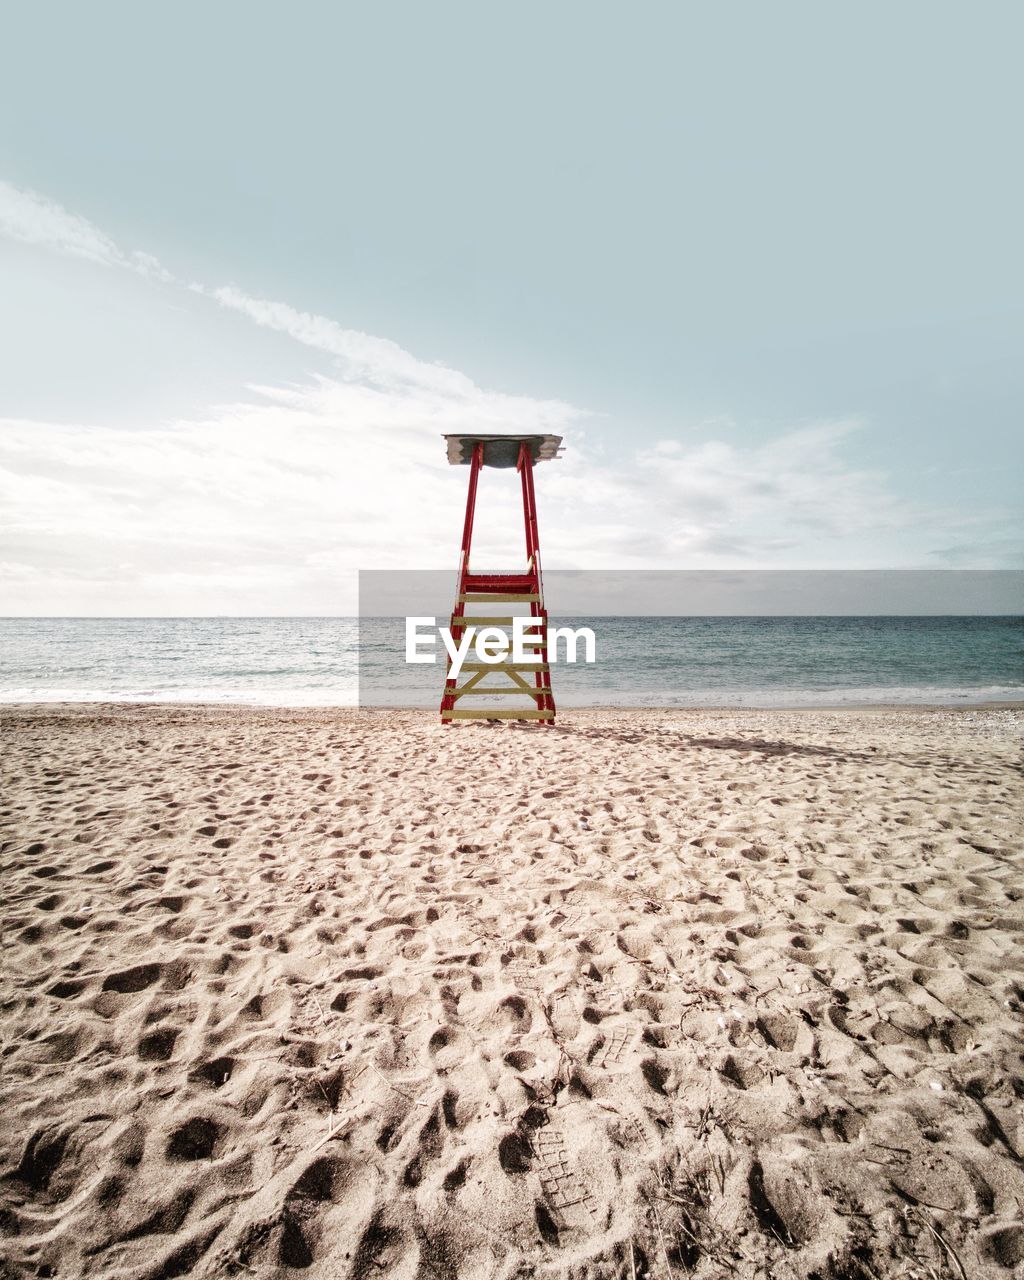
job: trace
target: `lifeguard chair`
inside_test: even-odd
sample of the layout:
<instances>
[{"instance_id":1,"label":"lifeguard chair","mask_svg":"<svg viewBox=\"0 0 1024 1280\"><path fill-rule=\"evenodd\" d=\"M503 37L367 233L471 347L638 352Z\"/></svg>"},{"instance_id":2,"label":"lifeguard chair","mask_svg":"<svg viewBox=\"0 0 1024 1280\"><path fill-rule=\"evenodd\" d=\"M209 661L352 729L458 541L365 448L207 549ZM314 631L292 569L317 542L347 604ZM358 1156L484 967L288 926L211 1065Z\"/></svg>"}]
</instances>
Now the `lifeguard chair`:
<instances>
[{"instance_id":1,"label":"lifeguard chair","mask_svg":"<svg viewBox=\"0 0 1024 1280\"><path fill-rule=\"evenodd\" d=\"M458 677L466 676L462 683L450 674L450 661L440 708L442 723L479 719L532 720L553 725L555 715L547 648L547 615L544 602L533 472L536 462L557 459L563 438L551 435L445 435L449 464L470 466L468 491L455 604L449 625L454 642L460 645L466 626L511 628L514 618L489 611L483 615L466 614L466 605L528 604L541 634L537 640L526 639L523 647L537 652L538 661L519 662L504 659L495 663L464 661ZM483 466L518 470L521 483L527 562L525 572L471 572L470 555L479 473ZM462 699L495 695L526 700L523 706L465 707ZM483 683L491 672L501 683Z\"/></svg>"}]
</instances>

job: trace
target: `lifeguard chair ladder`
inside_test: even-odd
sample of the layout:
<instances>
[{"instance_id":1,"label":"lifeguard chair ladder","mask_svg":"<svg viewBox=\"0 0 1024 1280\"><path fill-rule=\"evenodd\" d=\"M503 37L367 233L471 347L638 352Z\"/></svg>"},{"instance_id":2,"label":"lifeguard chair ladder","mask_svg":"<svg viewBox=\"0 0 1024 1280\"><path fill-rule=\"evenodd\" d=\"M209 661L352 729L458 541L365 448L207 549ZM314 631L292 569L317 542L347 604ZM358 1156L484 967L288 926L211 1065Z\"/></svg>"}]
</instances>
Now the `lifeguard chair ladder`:
<instances>
[{"instance_id":1,"label":"lifeguard chair ladder","mask_svg":"<svg viewBox=\"0 0 1024 1280\"><path fill-rule=\"evenodd\" d=\"M537 619L540 639L525 639L524 648L538 651L539 661L517 663L509 659L494 663L466 660L459 673L464 682L452 676L450 660L440 707L441 721L447 725L457 720L532 720L553 725L555 717L555 704L551 687L547 642L547 615L544 602L533 472L534 463L559 457L561 436L446 435L448 459L451 465L469 465L470 473L455 604L450 623L452 638L458 646L467 626L512 628L513 616L490 612L481 616L466 613L466 605L529 604L531 617ZM521 483L527 562L525 572L471 572L470 556L479 472L484 466L519 470ZM528 706L464 707L462 699L495 695L526 699ZM500 685L484 683L489 672L504 680Z\"/></svg>"}]
</instances>

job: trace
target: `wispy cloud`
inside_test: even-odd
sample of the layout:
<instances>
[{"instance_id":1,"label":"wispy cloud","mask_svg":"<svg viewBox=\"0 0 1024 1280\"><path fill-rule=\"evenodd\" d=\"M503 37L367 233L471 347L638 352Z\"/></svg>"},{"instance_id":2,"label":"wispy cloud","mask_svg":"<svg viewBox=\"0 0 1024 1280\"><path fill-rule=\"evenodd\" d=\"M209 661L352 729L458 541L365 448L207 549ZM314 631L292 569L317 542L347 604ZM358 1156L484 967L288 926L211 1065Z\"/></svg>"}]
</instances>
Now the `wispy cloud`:
<instances>
[{"instance_id":1,"label":"wispy cloud","mask_svg":"<svg viewBox=\"0 0 1024 1280\"><path fill-rule=\"evenodd\" d=\"M0 423L0 507L4 512L0 591L18 612L334 613L352 611L358 568L437 568L451 565L458 538L467 473L446 466L437 429L473 431L480 425L473 401L449 400L442 425L424 412L416 389L387 390L322 378L307 388L253 390L253 400L219 408L204 417L134 430L8 420ZM572 425L566 459L542 469L539 494L549 568L891 567L891 531L920 523L926 547L942 526L926 513L903 510L885 494L862 509L867 478L841 464L845 427L818 430L816 465L830 475L819 495L795 461L809 446L806 430L790 432L770 448L745 450L721 443L631 456L615 467L600 460ZM475 549L478 564L505 563L521 555L515 476L486 472Z\"/></svg>"},{"instance_id":2,"label":"wispy cloud","mask_svg":"<svg viewBox=\"0 0 1024 1280\"><path fill-rule=\"evenodd\" d=\"M0 183L0 233L22 244L131 273L201 297L325 356L324 373L299 387L250 386L247 399L175 422L139 421L136 428L0 419L0 592L9 611L25 613L336 613L354 607L354 570L367 567L436 568L452 563L466 476L446 466L438 435L445 431L557 432L571 441L564 461L543 470L540 498L550 568L896 567L956 560L965 542L990 544L995 565L1012 555L998 540L1000 512L970 528L894 497L886 475L850 465L850 444L865 426L849 420L801 426L756 445L741 446L721 422L706 425L703 441L665 440L641 449L622 448L611 461L582 411L564 402L489 391L459 371L418 359L397 344L226 285L182 284L150 253L125 251L91 223L44 197ZM481 505L477 563L502 562L518 544L520 521L514 485L487 474L487 501Z\"/></svg>"},{"instance_id":3,"label":"wispy cloud","mask_svg":"<svg viewBox=\"0 0 1024 1280\"><path fill-rule=\"evenodd\" d=\"M232 285L213 288L193 284L192 289L214 300L220 305L244 315L258 325L284 334L301 343L331 356L354 376L367 376L377 381L415 383L445 395L470 396L478 391L470 378L460 372L419 360L393 341L344 328L328 318L300 311L285 303L252 297Z\"/></svg>"},{"instance_id":4,"label":"wispy cloud","mask_svg":"<svg viewBox=\"0 0 1024 1280\"><path fill-rule=\"evenodd\" d=\"M437 363L422 361L393 341L346 328L327 317L299 310L286 303L252 296L231 284L214 286L194 280L184 288L244 317L260 327L272 330L327 356L344 377L384 387L415 386L425 395L439 397L439 407L452 399L473 402L492 424L507 422L506 428L494 425L487 429L524 429L520 420L524 413L533 425L530 430L553 430L568 417L578 417L580 412L563 403L483 391L466 374ZM183 285L153 254L142 250L126 251L90 221L46 197L0 180L0 236L32 247L131 272L170 285Z\"/></svg>"},{"instance_id":5,"label":"wispy cloud","mask_svg":"<svg viewBox=\"0 0 1024 1280\"><path fill-rule=\"evenodd\" d=\"M182 284L151 253L125 251L92 223L44 196L1 184L0 234L35 248L127 271L189 291L328 357L332 372L298 388L250 387L250 401L215 407L204 417L168 424L141 423L132 431L88 425L0 420L0 486L5 556L0 572L14 607L23 611L220 610L317 611L351 607L351 574L360 564L442 564L437 511L448 504L452 483L438 437L442 431L565 432L580 420L582 412L563 402L489 391L456 370L420 360L396 344L278 302L250 296L232 285Z\"/></svg>"},{"instance_id":6,"label":"wispy cloud","mask_svg":"<svg viewBox=\"0 0 1024 1280\"><path fill-rule=\"evenodd\" d=\"M670 444L640 453L637 460L655 495L677 513L670 526L671 537L681 551L696 538L731 545L738 554L757 554L757 549L801 546L811 539L837 541L906 526L922 514L894 497L882 471L852 468L846 455L848 441L864 424L847 420L792 429L760 445L743 448L725 441L712 440L685 451Z\"/></svg>"},{"instance_id":7,"label":"wispy cloud","mask_svg":"<svg viewBox=\"0 0 1024 1280\"><path fill-rule=\"evenodd\" d=\"M445 410L452 401L473 404L493 425L479 430L515 430L554 431L569 419L581 417L582 412L563 402L484 391L465 374L444 365L422 361L391 340L344 328L327 317L298 310L285 303L253 297L231 285L211 288L194 282L189 288L215 301L221 306L240 313L259 326L279 332L304 345L328 355L347 378L364 381L383 388L417 388L423 409ZM534 425L523 427L524 415ZM504 428L493 424L508 423Z\"/></svg>"},{"instance_id":8,"label":"wispy cloud","mask_svg":"<svg viewBox=\"0 0 1024 1280\"><path fill-rule=\"evenodd\" d=\"M446 465L436 425L425 419L413 396L324 379L304 390L265 389L250 402L223 406L203 418L134 430L10 420L0 422L0 529L4 547L0 586L10 608L26 612L346 612L354 607L354 572L361 567L439 567L450 562L464 479ZM444 422L451 430L474 430L477 410L451 402Z\"/></svg>"},{"instance_id":9,"label":"wispy cloud","mask_svg":"<svg viewBox=\"0 0 1024 1280\"><path fill-rule=\"evenodd\" d=\"M106 266L126 269L169 284L173 278L154 256L143 251L123 252L113 240L85 218L68 210L58 203L33 191L18 188L0 179L0 234L13 241Z\"/></svg>"},{"instance_id":10,"label":"wispy cloud","mask_svg":"<svg viewBox=\"0 0 1024 1280\"><path fill-rule=\"evenodd\" d=\"M0 179L0 232L9 239L109 266L128 265L115 243L87 220L67 210L61 205L34 192L19 189Z\"/></svg>"}]
</instances>

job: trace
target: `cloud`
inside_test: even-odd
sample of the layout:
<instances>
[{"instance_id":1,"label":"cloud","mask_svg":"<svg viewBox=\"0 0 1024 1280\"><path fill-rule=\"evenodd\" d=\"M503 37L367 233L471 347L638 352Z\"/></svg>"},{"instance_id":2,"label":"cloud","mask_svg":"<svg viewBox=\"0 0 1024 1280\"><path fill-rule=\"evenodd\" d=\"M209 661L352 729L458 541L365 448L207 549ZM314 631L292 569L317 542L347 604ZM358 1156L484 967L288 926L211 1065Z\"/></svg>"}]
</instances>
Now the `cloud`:
<instances>
[{"instance_id":1,"label":"cloud","mask_svg":"<svg viewBox=\"0 0 1024 1280\"><path fill-rule=\"evenodd\" d=\"M479 429L549 431L580 412L563 403L482 391L467 375L440 364L422 361L391 340L348 329L326 317L302 311L282 302L254 297L231 285L211 286L197 281L186 286L191 291L245 317L260 327L273 330L330 357L344 377L387 388L414 387L435 398L434 407L439 413L453 399L475 404L492 425ZM112 239L86 219L46 197L0 180L0 234L18 243L128 271L171 286L181 284L153 254L140 250L125 253ZM523 426L524 415L531 425Z\"/></svg>"},{"instance_id":2,"label":"cloud","mask_svg":"<svg viewBox=\"0 0 1024 1280\"><path fill-rule=\"evenodd\" d=\"M132 427L0 419L0 590L8 612L73 614L346 613L355 608L355 571L360 568L439 568L454 564L467 471L447 466L439 436L444 432L551 432L567 436L566 458L538 473L538 495L547 566L554 568L897 567L958 560L965 544L992 547L988 563L1001 566L1013 552L997 540L1001 513L958 528L948 515L896 499L884 474L850 465L850 444L865 425L851 420L800 426L755 445L742 445L727 419L706 423L704 440L665 439L636 450L568 403L483 389L459 371L418 359L391 341L344 328L335 321L226 286L190 285L194 294L328 357L330 372L295 387L250 386L246 398L170 423L141 420ZM92 224L43 197L0 183L0 231L22 243L183 288L151 254L125 252ZM476 565L513 563L521 554L521 517L514 474L486 472L482 484L474 553Z\"/></svg>"},{"instance_id":3,"label":"cloud","mask_svg":"<svg viewBox=\"0 0 1024 1280\"><path fill-rule=\"evenodd\" d=\"M173 278L153 255L140 251L125 253L102 231L86 219L66 209L58 203L33 191L20 189L0 179L0 234L13 241L106 266L124 268L144 276L170 283Z\"/></svg>"},{"instance_id":4,"label":"cloud","mask_svg":"<svg viewBox=\"0 0 1024 1280\"><path fill-rule=\"evenodd\" d=\"M457 544L467 472L448 467L439 430L478 430L486 394L449 399L440 423L415 387L382 389L362 384L321 378L304 388L252 388L252 400L221 406L202 417L129 429L0 419L0 540L3 546L0 586L8 611L19 613L343 613L355 610L355 570L371 567L446 567ZM527 431L533 425L530 404L524 398L518 423L507 416L491 425Z\"/></svg>"},{"instance_id":5,"label":"cloud","mask_svg":"<svg viewBox=\"0 0 1024 1280\"><path fill-rule=\"evenodd\" d=\"M335 365L349 378L387 389L414 388L420 393L420 411L435 413L440 419L453 402L475 406L491 426L477 426L481 431L524 430L541 433L558 431L568 420L580 417L583 412L559 400L545 400L481 390L467 375L443 365L420 360L393 341L345 328L328 318L298 310L285 303L255 298L230 285L211 289L195 282L189 288L245 316L258 325L287 335L294 340L333 357Z\"/></svg>"},{"instance_id":6,"label":"cloud","mask_svg":"<svg viewBox=\"0 0 1024 1280\"><path fill-rule=\"evenodd\" d=\"M113 241L85 219L65 209L57 203L31 191L21 190L0 179L0 233L15 241L110 266L128 264Z\"/></svg>"},{"instance_id":7,"label":"cloud","mask_svg":"<svg viewBox=\"0 0 1024 1280\"><path fill-rule=\"evenodd\" d=\"M894 496L882 471L852 468L844 455L848 439L864 425L848 420L792 429L761 445L744 448L715 439L685 451L673 451L657 446L638 455L638 465L650 484L655 500L676 512L668 526L670 541L679 551L715 545L743 555L807 544L811 539L834 542L903 527L921 518L922 513Z\"/></svg>"},{"instance_id":8,"label":"cloud","mask_svg":"<svg viewBox=\"0 0 1024 1280\"><path fill-rule=\"evenodd\" d=\"M252 389L252 400L223 406L199 418L131 430L14 420L0 421L0 508L5 512L0 587L13 613L347 613L355 609L355 574L359 568L445 568L455 563L467 471L447 466L435 418L416 387L386 389L322 378L306 387ZM655 447L610 466L570 422L566 457L538 472L538 495L548 567L627 569L667 568L892 566L891 531L922 523L923 512L900 510L877 477L843 467L842 454L848 423L796 430L754 449L714 441L668 453ZM484 472L474 552L477 565L515 563L521 556L521 519L514 473ZM445 404L443 425L453 431L479 429L479 403L455 396ZM937 529L924 519L925 539Z\"/></svg>"},{"instance_id":9,"label":"cloud","mask_svg":"<svg viewBox=\"0 0 1024 1280\"><path fill-rule=\"evenodd\" d=\"M346 329L326 317L300 311L284 303L251 297L232 285L209 289L201 285L192 285L193 290L213 299L222 306L241 313L260 326L284 333L300 343L333 356L355 376L368 376L379 382L417 384L446 395L469 396L477 392L473 382L466 375L439 365L428 364L417 359L393 341Z\"/></svg>"},{"instance_id":10,"label":"cloud","mask_svg":"<svg viewBox=\"0 0 1024 1280\"><path fill-rule=\"evenodd\" d=\"M151 253L125 251L90 222L42 196L0 183L0 233L24 244L180 287L329 357L336 377L318 376L302 387L250 387L251 400L217 407L204 416L167 425L142 422L129 431L84 424L0 421L0 500L7 514L3 527L10 604L19 612L336 611L352 607L352 573L363 564L445 564L433 531L445 528L437 517L460 487L446 465L439 435L454 431L563 434L582 418L581 411L563 402L485 390L462 372L418 359L398 345L279 302L251 296L233 286L181 285Z\"/></svg>"}]
</instances>

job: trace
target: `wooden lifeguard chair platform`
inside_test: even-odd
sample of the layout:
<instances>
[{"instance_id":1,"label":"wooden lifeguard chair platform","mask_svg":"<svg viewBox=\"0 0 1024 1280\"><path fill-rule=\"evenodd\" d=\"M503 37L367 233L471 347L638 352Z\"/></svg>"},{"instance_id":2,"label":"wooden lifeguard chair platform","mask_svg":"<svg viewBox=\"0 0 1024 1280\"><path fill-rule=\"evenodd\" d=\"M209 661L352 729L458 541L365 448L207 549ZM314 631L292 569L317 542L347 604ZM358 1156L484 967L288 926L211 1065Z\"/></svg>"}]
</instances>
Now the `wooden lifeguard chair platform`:
<instances>
[{"instance_id":1,"label":"wooden lifeguard chair platform","mask_svg":"<svg viewBox=\"0 0 1024 1280\"><path fill-rule=\"evenodd\" d=\"M513 616L496 614L493 607L503 604L529 604L531 617L538 621L541 639L525 639L524 648L537 651L538 661L522 663L507 660L491 663L464 661L458 679L447 674L440 709L442 723L449 724L457 720L532 720L552 725L555 718L555 704L551 687L547 645L547 615L544 602L533 472L536 462L558 458L562 437L550 435L445 435L449 464L470 466L468 491L455 605L449 625L454 642L460 645L466 626L512 628ZM471 572L470 555L479 473L483 466L518 470L521 483L527 562L525 572ZM464 707L463 698L494 696L525 699L525 706ZM466 605L492 605L485 615L466 614ZM493 673L501 683L484 683L489 673Z\"/></svg>"}]
</instances>

